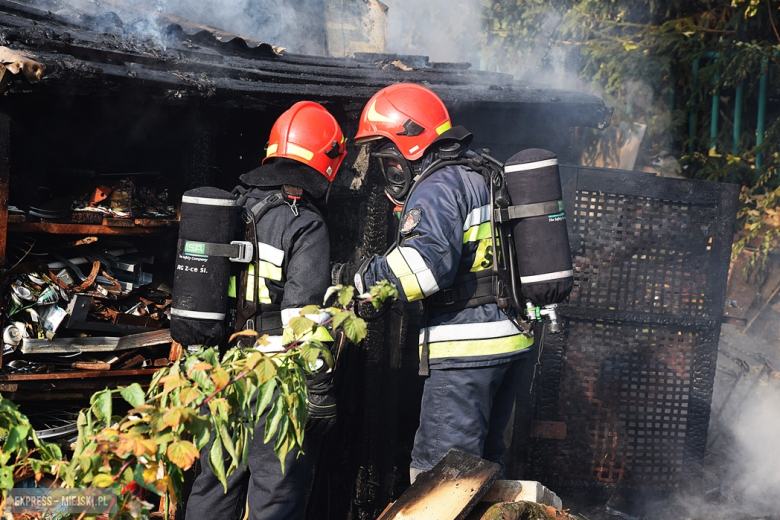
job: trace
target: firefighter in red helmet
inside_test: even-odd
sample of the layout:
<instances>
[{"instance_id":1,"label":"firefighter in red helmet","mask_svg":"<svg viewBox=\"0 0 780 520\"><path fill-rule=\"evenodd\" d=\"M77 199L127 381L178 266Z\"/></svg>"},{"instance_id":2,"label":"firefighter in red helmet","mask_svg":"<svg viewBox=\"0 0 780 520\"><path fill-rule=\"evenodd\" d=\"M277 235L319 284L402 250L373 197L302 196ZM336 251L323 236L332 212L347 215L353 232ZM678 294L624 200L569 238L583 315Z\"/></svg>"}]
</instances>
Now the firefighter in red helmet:
<instances>
[{"instance_id":1,"label":"firefighter in red helmet","mask_svg":"<svg viewBox=\"0 0 780 520\"><path fill-rule=\"evenodd\" d=\"M254 243L254 259L230 281L230 296L236 299L236 330L251 329L268 336L268 345L255 347L268 352L281 351L291 340L289 322L306 305L320 305L330 283L329 236L325 221L312 202L325 196L346 154L345 138L335 118L320 104L303 101L295 104L278 118L271 131L266 154L261 166L240 176L241 185L235 188L247 222L246 238ZM265 416L258 421L250 446L246 468L241 464L229 478L226 492L209 464L209 443L201 454L202 473L195 480L187 505L186 518L192 520L205 516L229 520L240 520L248 506L248 519L302 519L312 474L312 453L290 452L286 458L284 474L273 450L273 443L264 444ZM309 397L307 435L323 435L336 421L336 407L330 368L320 365L317 372L308 379ZM333 340L327 332L313 339L323 342Z\"/></svg>"},{"instance_id":2,"label":"firefighter in red helmet","mask_svg":"<svg viewBox=\"0 0 780 520\"><path fill-rule=\"evenodd\" d=\"M420 472L430 470L452 447L497 463L503 463L503 433L511 414L522 364L533 341L518 324L513 310L498 306L496 279L492 272L493 258L490 218L492 203L486 175L466 165L478 155L467 148L473 136L461 126L452 127L446 106L433 91L415 84L396 84L380 90L367 102L360 120L355 144L371 145L371 155L380 161L387 197L400 208L400 227L395 245L386 255L366 259L361 265L337 264L333 270L333 282L354 284L361 292L379 280L387 279L397 286L400 296L407 301L423 300L424 314L420 337L420 372L425 379L420 421L413 446L410 476L412 482Z\"/></svg>"}]
</instances>

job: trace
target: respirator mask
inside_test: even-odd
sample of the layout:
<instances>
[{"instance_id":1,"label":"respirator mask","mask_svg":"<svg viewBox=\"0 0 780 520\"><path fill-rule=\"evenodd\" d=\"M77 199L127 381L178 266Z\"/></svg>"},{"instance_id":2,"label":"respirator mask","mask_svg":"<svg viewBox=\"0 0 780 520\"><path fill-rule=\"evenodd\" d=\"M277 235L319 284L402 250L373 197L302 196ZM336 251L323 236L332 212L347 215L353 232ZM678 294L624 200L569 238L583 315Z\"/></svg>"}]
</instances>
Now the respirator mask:
<instances>
[{"instance_id":1,"label":"respirator mask","mask_svg":"<svg viewBox=\"0 0 780 520\"><path fill-rule=\"evenodd\" d=\"M378 159L383 176L385 180L385 191L389 198L397 205L402 206L410 190L419 168L414 165L404 157L392 142L386 142L377 147L376 151L371 152L371 156Z\"/></svg>"}]
</instances>

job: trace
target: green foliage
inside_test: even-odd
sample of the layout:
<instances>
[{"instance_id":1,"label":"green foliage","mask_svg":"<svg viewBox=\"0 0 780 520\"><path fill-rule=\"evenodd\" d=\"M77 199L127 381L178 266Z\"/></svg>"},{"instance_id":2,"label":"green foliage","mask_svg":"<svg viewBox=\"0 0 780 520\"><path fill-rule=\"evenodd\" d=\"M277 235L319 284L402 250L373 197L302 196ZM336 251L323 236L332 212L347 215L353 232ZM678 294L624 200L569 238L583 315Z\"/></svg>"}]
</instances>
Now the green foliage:
<instances>
[{"instance_id":1,"label":"green foliage","mask_svg":"<svg viewBox=\"0 0 780 520\"><path fill-rule=\"evenodd\" d=\"M262 441L271 442L284 470L284 460L288 453L302 449L308 412L306 377L312 363L321 356L332 367L333 360L328 348L314 338L322 328L341 329L356 344L366 336L365 322L354 314L353 287L338 287L340 307L308 306L301 311L301 317L290 320L295 338L282 352L266 353L255 349L231 348L221 358L216 348L202 348L194 353L187 353L171 367L158 370L145 393L137 382L125 388L97 392L90 400L90 407L81 411L78 417L78 439L71 460L64 460L58 446L41 442L36 438L28 420L11 402L0 397L0 439L4 439L0 459L0 483L4 492L13 486L14 476L29 472L39 480L45 474L51 475L68 488L113 487L120 491L119 516L130 514L137 517L147 504L123 489L134 483L157 495L165 495L174 501L181 496L184 472L192 466L204 448L212 441L208 456L214 472L225 487L227 477L241 465L246 465L249 447L257 421L268 410ZM397 296L397 291L387 282L383 282L364 298L380 307L387 298ZM131 407L125 416L114 415L114 399L120 397ZM321 325L304 316L326 312L330 317ZM257 344L264 344L263 338L257 338Z\"/></svg>"},{"instance_id":2,"label":"green foliage","mask_svg":"<svg viewBox=\"0 0 780 520\"><path fill-rule=\"evenodd\" d=\"M764 255L777 240L776 226L768 225L767 210L777 209L778 169L780 165L780 117L767 110L764 141L757 146L756 125L758 114L759 77L767 72L770 99L777 96L780 76L776 71L780 55L780 2L774 0L578 0L489 0L484 11L486 42L484 53L488 65L524 78L543 77L553 69L555 59L563 59L580 77L581 85L605 98L615 109L613 122L639 122L647 125L642 154L645 159L669 153L680 159L685 177L740 184L744 186L739 224L748 234L733 250L737 254L749 239L762 238L758 254L751 258L749 268L759 270L766 262ZM736 89L742 83L744 94L742 120L734 153ZM710 130L713 94L719 99L717 130L713 138ZM756 165L759 153L764 161L760 168ZM694 74L694 62L698 63L698 72Z\"/></svg>"}]
</instances>

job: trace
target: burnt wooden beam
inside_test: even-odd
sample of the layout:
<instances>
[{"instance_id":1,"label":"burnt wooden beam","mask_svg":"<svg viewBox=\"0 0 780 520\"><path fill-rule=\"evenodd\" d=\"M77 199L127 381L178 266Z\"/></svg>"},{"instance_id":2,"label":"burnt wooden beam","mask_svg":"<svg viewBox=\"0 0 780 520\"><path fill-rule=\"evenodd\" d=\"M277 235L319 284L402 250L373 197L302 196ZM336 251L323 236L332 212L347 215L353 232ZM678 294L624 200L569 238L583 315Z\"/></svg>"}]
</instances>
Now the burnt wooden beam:
<instances>
[{"instance_id":1,"label":"burnt wooden beam","mask_svg":"<svg viewBox=\"0 0 780 520\"><path fill-rule=\"evenodd\" d=\"M4 113L0 113L0 265L4 265L6 261L7 236L8 228L8 212L9 190L10 166L10 117Z\"/></svg>"},{"instance_id":2,"label":"burnt wooden beam","mask_svg":"<svg viewBox=\"0 0 780 520\"><path fill-rule=\"evenodd\" d=\"M121 236L134 235L159 235L176 224L169 224L173 221L164 221L154 226L143 226L135 225L127 226L79 224L46 222L34 223L30 222L20 223L11 223L9 227L10 231L26 233L36 233L90 235L117 235ZM134 222L128 221L131 225Z\"/></svg>"},{"instance_id":3,"label":"burnt wooden beam","mask_svg":"<svg viewBox=\"0 0 780 520\"><path fill-rule=\"evenodd\" d=\"M169 328L157 331L147 332L119 337L97 337L75 338L64 338L52 340L24 339L21 348L22 354L57 354L81 352L110 352L170 343L171 339Z\"/></svg>"},{"instance_id":4,"label":"burnt wooden beam","mask_svg":"<svg viewBox=\"0 0 780 520\"><path fill-rule=\"evenodd\" d=\"M65 372L58 372L38 374L18 374L0 375L0 381L7 382L34 381L46 381L72 379L82 379L113 378L127 376L141 376L154 374L159 369L155 368L153 369L115 370L89 370Z\"/></svg>"}]
</instances>

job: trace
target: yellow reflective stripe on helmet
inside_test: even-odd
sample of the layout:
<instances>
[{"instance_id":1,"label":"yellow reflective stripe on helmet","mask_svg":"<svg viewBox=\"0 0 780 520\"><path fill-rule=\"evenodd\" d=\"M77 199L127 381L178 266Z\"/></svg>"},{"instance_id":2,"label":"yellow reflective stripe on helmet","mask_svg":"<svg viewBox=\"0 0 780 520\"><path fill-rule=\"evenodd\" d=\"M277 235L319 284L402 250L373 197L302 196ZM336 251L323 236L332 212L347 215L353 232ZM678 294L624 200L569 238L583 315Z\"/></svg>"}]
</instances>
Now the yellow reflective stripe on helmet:
<instances>
[{"instance_id":1,"label":"yellow reflective stripe on helmet","mask_svg":"<svg viewBox=\"0 0 780 520\"><path fill-rule=\"evenodd\" d=\"M504 354L526 349L533 344L533 339L518 333L517 335L500 338L495 338L480 340L475 340L453 341L434 343L429 343L429 359L486 356ZM419 348L421 353L422 347Z\"/></svg>"},{"instance_id":2,"label":"yellow reflective stripe on helmet","mask_svg":"<svg viewBox=\"0 0 780 520\"><path fill-rule=\"evenodd\" d=\"M464 243L470 242L474 242L485 238L489 238L491 229L490 222L484 222L484 223L474 226L470 228L464 233L462 242Z\"/></svg>"},{"instance_id":3,"label":"yellow reflective stripe on helmet","mask_svg":"<svg viewBox=\"0 0 780 520\"><path fill-rule=\"evenodd\" d=\"M437 135L440 135L451 128L452 126L450 121L449 120L444 123L435 129Z\"/></svg>"},{"instance_id":4,"label":"yellow reflective stripe on helmet","mask_svg":"<svg viewBox=\"0 0 780 520\"><path fill-rule=\"evenodd\" d=\"M275 144L270 144L267 149L266 156L267 157L271 156L271 155L275 154L278 148L278 143L273 143Z\"/></svg>"},{"instance_id":5,"label":"yellow reflective stripe on helmet","mask_svg":"<svg viewBox=\"0 0 780 520\"><path fill-rule=\"evenodd\" d=\"M307 149L297 145L288 142L286 148L286 153L289 155L295 155L301 157L307 161L311 160L314 156L313 152Z\"/></svg>"}]
</instances>

